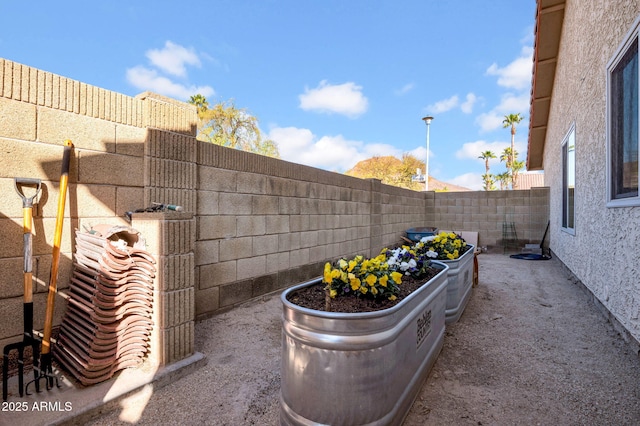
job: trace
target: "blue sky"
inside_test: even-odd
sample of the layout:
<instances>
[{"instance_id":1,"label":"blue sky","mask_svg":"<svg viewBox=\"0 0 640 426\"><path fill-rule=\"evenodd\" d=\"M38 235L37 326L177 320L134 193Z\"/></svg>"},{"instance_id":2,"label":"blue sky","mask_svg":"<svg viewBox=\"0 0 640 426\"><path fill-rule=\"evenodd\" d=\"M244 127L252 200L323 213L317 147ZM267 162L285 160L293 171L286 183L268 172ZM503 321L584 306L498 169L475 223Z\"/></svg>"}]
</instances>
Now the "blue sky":
<instances>
[{"instance_id":1,"label":"blue sky","mask_svg":"<svg viewBox=\"0 0 640 426\"><path fill-rule=\"evenodd\" d=\"M149 90L184 101L197 92L206 96L210 104L231 100L258 118L262 132L278 143L282 159L342 173L359 161L377 155L412 154L424 161L426 150L426 126L421 117L434 115L430 130L430 175L440 180L479 190L485 163L477 157L488 148L498 155L510 144L510 132L501 125L504 114L520 113L525 117L516 134L516 148L522 161L526 158L535 0L466 0L455 2L436 0L213 0L184 2L166 1L40 1L0 3L0 57L131 96ZM504 172L504 162L491 161L492 173Z\"/></svg>"}]
</instances>

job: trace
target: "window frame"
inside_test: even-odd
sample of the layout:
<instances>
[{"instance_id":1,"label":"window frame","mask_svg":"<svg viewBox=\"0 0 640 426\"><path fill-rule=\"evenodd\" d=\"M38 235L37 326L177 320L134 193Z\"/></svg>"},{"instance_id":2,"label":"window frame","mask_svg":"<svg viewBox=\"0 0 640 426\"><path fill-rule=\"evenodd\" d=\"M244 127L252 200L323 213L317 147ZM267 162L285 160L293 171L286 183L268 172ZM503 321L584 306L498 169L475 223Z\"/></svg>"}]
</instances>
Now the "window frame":
<instances>
[{"instance_id":1,"label":"window frame","mask_svg":"<svg viewBox=\"0 0 640 426\"><path fill-rule=\"evenodd\" d=\"M575 195L576 193L576 140L575 121L570 127L563 139L561 146L562 166L562 207L561 230L575 236L576 222ZM571 140L573 143L573 163L571 168L569 165L569 152L569 144ZM569 195L569 173L572 172L573 190L573 199ZM568 206L572 200L572 207ZM568 219L571 215L571 221ZM570 221L572 226L569 226Z\"/></svg>"},{"instance_id":2,"label":"window frame","mask_svg":"<svg viewBox=\"0 0 640 426\"><path fill-rule=\"evenodd\" d=\"M624 39L607 65L606 106L606 206L610 208L640 206L640 161L638 164L638 193L628 197L614 198L618 195L613 193L614 171L612 165L613 148L612 129L613 124L611 119L613 98L612 93L612 76L613 72L629 50L635 43L640 53L640 14L634 22ZM638 98L640 103L640 65L638 68ZM640 106L639 104L637 121L638 125L638 132L640 135ZM640 152L640 140L638 140L638 149Z\"/></svg>"}]
</instances>

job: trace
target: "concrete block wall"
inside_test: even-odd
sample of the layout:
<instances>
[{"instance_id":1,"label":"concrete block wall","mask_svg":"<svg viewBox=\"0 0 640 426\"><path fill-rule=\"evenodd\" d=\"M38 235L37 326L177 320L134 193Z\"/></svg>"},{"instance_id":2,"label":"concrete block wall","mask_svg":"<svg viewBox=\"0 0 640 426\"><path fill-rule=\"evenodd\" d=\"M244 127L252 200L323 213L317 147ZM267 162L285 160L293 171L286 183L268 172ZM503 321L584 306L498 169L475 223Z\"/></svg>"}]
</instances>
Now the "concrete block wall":
<instances>
[{"instance_id":1,"label":"concrete block wall","mask_svg":"<svg viewBox=\"0 0 640 426\"><path fill-rule=\"evenodd\" d=\"M71 275L75 229L88 229L97 224L126 225L123 213L148 206L152 202L183 204L195 210L195 138L197 117L195 107L151 93L145 93L133 98L0 58L0 191L3 201L0 205L0 263L3 273L0 277L0 346L16 341L22 332L22 277L23 273L22 202L14 188L14 177L25 177L42 179L42 191L35 201L33 219L34 326L42 330L51 265L51 259L64 139L71 139L74 145L71 161L62 241L54 326L59 324L66 308L64 295ZM179 307L179 341L185 344L162 349L158 354L162 362L176 360L193 350L188 330L193 328L193 309L184 309L195 297L192 285L190 292L182 289L165 306ZM193 270L193 254L191 248L191 261L181 260L182 270ZM191 283L180 274L180 285ZM191 325L185 326L185 315L190 316ZM172 310L172 315L163 315L175 321L176 315Z\"/></svg>"},{"instance_id":2,"label":"concrete block wall","mask_svg":"<svg viewBox=\"0 0 640 426\"><path fill-rule=\"evenodd\" d=\"M434 226L442 229L460 231L473 231L479 233L478 245L490 247L503 247L503 223L513 221L519 244L539 244L544 235L549 215L549 188L541 187L528 190L461 192L443 192L433 193L433 215L427 221L427 226Z\"/></svg>"},{"instance_id":3,"label":"concrete block wall","mask_svg":"<svg viewBox=\"0 0 640 426\"><path fill-rule=\"evenodd\" d=\"M283 161L209 144L200 144L198 148L198 164L196 270L198 287L197 316L204 317L250 299L319 276L325 262L354 254L375 255L384 247L398 244L403 229L420 224L425 210L423 194L383 185L377 180L363 180Z\"/></svg>"},{"instance_id":4,"label":"concrete block wall","mask_svg":"<svg viewBox=\"0 0 640 426\"><path fill-rule=\"evenodd\" d=\"M21 202L13 188L14 176L43 178L44 191L34 210L34 272L37 279L36 312L44 311L63 141L68 138L74 142L59 281L61 289L68 285L73 249L73 230L101 223L126 224L123 214L155 202L180 205L194 218L188 220L193 240L193 255L182 251L158 254L170 268L181 271L175 279L188 287L169 289L163 315L171 318L165 342L181 342L170 352L162 352L161 360L174 360L190 351L191 316L204 318L261 295L319 276L326 261L357 254L376 255L383 248L397 244L406 229L420 225L479 232L481 245L499 244L502 218L509 208L513 211L519 236L530 240L542 235L547 216L548 190L501 192L421 193L383 185L377 180L363 180L314 168L196 141L196 107L148 92L132 98L8 61L0 58L0 190L6 201L0 205L0 265L5 272L0 278L0 318L21 318L22 248ZM20 322L0 320L0 339L14 340L22 332ZM162 228L166 241L190 241L180 229ZM65 300L59 300L56 318L60 319ZM187 307L194 296L193 310Z\"/></svg>"},{"instance_id":5,"label":"concrete block wall","mask_svg":"<svg viewBox=\"0 0 640 426\"><path fill-rule=\"evenodd\" d=\"M156 267L157 271L154 283L154 296L153 327L151 339L150 358L155 365L166 365L194 354L195 330L195 265L194 258L195 236L195 221L193 213L175 212L163 212L161 213L136 213L132 215L132 227L140 232L146 239L147 249L157 261Z\"/></svg>"}]
</instances>

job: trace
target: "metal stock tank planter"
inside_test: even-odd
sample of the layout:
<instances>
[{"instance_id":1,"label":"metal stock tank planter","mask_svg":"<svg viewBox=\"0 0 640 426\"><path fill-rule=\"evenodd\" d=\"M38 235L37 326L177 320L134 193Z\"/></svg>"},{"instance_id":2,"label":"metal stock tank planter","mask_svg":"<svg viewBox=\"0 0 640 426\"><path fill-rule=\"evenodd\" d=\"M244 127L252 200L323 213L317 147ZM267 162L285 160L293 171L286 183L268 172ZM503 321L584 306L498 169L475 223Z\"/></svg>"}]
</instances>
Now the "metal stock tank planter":
<instances>
[{"instance_id":1,"label":"metal stock tank planter","mask_svg":"<svg viewBox=\"0 0 640 426\"><path fill-rule=\"evenodd\" d=\"M458 321L466 306L471 295L473 276L474 245L468 245L470 248L461 256L454 260L439 260L449 266L448 272L447 299L445 315L446 319L446 325L452 324Z\"/></svg>"},{"instance_id":2,"label":"metal stock tank planter","mask_svg":"<svg viewBox=\"0 0 640 426\"><path fill-rule=\"evenodd\" d=\"M442 348L444 339L447 274L449 267L442 262L434 261L430 265L437 270L437 274L394 306L377 311L356 313L330 312L301 307L290 301L289 296L301 289L322 283L322 277L288 289L282 294L283 316L281 381L281 425L343 424L354 425L378 425L401 424Z\"/></svg>"}]
</instances>

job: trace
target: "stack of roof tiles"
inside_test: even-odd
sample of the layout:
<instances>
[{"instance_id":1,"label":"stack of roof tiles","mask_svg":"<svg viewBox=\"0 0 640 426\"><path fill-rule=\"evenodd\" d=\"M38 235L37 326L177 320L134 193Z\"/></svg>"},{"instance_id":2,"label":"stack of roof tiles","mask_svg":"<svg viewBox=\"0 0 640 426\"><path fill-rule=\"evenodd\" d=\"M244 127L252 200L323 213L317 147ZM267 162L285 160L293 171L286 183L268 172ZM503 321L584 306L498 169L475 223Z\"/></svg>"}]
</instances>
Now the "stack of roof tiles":
<instances>
[{"instance_id":1,"label":"stack of roof tiles","mask_svg":"<svg viewBox=\"0 0 640 426\"><path fill-rule=\"evenodd\" d=\"M143 239L130 227L111 227L99 225L88 232L76 231L76 252L74 258L74 267L68 295L68 304L54 351L56 359L84 385L99 383L110 378L121 369L139 365L148 349L152 323L153 281L155 274L155 260L144 248ZM131 240L138 240L132 246Z\"/></svg>"}]
</instances>

